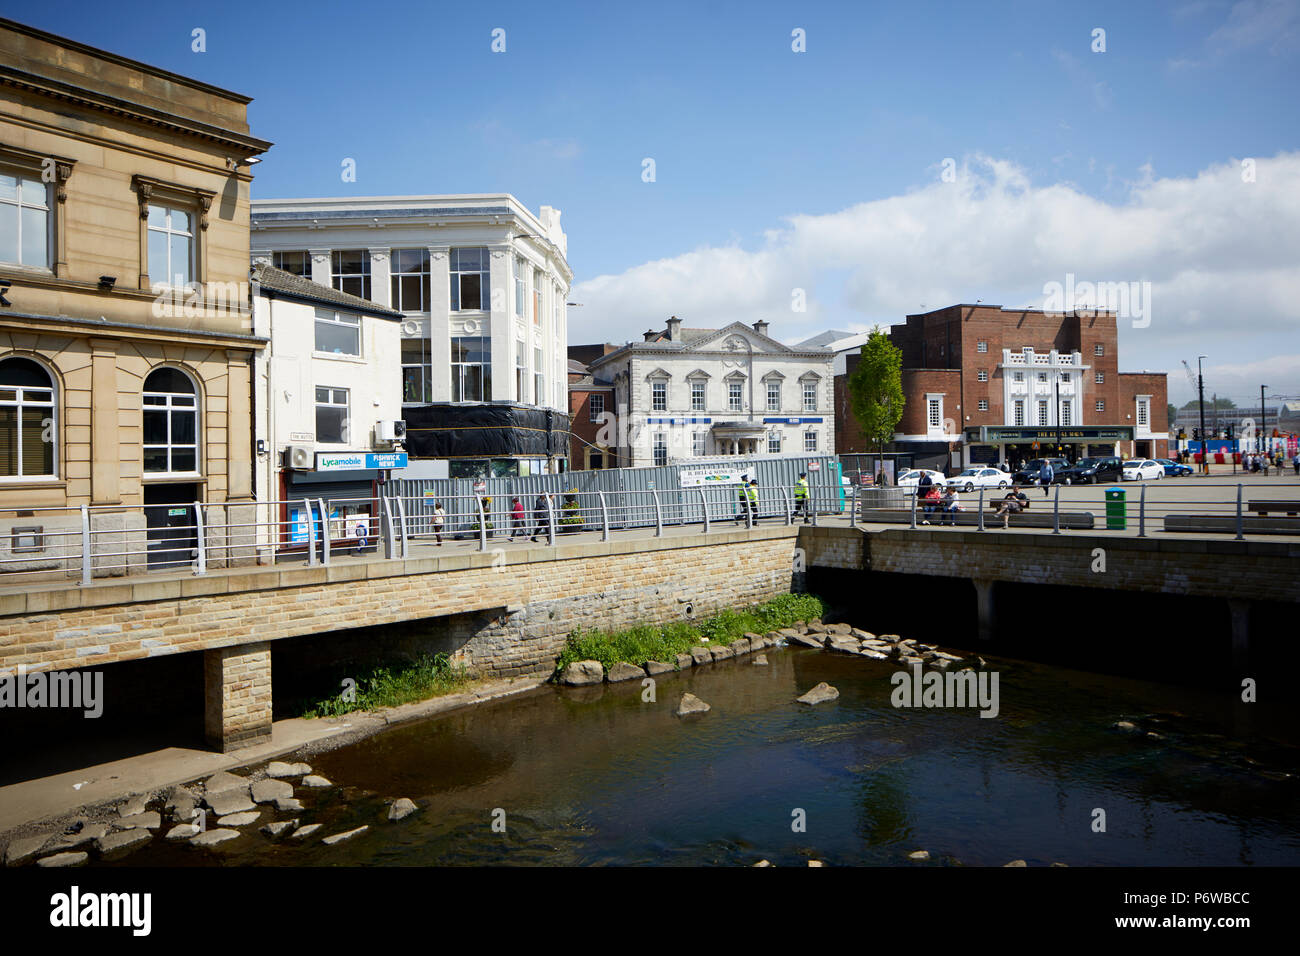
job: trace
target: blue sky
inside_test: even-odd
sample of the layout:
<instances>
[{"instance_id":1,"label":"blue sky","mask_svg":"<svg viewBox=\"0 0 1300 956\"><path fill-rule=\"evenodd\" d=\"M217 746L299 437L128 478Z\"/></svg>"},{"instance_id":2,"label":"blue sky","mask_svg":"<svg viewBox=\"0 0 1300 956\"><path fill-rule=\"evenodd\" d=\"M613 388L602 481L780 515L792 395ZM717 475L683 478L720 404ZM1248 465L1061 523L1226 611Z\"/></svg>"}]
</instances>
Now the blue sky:
<instances>
[{"instance_id":1,"label":"blue sky","mask_svg":"<svg viewBox=\"0 0 1300 956\"><path fill-rule=\"evenodd\" d=\"M1023 306L1070 270L1088 279L1154 282L1154 322L1120 334L1131 365L1179 371L1178 359L1208 352L1224 367L1224 391L1243 391L1254 378L1300 394L1300 341L1284 303L1296 300L1295 207L1260 188L1246 204L1225 198L1242 157L1259 158L1260 187L1292 190L1300 163L1295 90L1300 84L1300 21L1294 0L1109 3L720 3L716 4L288 2L250 7L225 4L74 3L45 6L2 4L6 16L252 96L251 129L277 145L255 169L256 198L509 191L535 210L541 203L561 208L582 309L571 310L571 341L631 338L675 312L695 326L767 316L779 338L900 321L906 312L977 299ZM1186 242L1207 207L1218 211L1206 232L1224 241ZM960 189L938 192L946 157L962 171ZM792 314L790 289L805 288L811 307ZM357 160L357 183L339 179L344 157ZM191 52L191 30L205 29L207 52ZM493 28L505 29L506 52L491 52ZM793 29L806 30L806 53L791 51ZM1091 50L1095 28L1105 29L1105 53ZM646 157L655 159L655 182L641 180ZM1149 256L1132 238L1154 231ZM901 241L912 253L903 265L891 258ZM1091 245L1064 233L1090 229Z\"/></svg>"}]
</instances>

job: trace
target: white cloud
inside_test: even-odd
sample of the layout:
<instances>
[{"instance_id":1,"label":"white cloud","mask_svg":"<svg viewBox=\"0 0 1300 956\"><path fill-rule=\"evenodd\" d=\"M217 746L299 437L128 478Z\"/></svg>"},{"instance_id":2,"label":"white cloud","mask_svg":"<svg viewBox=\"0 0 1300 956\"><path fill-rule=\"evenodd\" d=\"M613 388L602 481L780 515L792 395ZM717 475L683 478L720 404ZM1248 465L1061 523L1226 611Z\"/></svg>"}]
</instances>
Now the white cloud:
<instances>
[{"instance_id":1,"label":"white cloud","mask_svg":"<svg viewBox=\"0 0 1300 956\"><path fill-rule=\"evenodd\" d=\"M1256 182L1242 182L1240 160L1227 160L1190 177L1161 178L1148 164L1126 186L1122 203L1104 202L1069 184L1035 185L1015 163L982 155L964 158L955 183L941 183L937 166L931 183L904 194L860 203L826 215L796 215L763 232L760 248L705 247L578 283L573 294L587 305L570 330L570 342L637 339L675 313L689 326L716 327L731 321L771 320L774 336L793 341L832 327L846 329L901 322L906 314L977 299L1010 307L1043 306L1045 285L1073 273L1080 282L1151 282L1152 312L1149 328L1120 327L1124 367L1178 371L1178 359L1205 352L1229 363L1275 352L1296 353L1300 270L1300 151L1256 160ZM795 288L807 290L807 312L793 312L790 299ZM1289 376L1292 392L1300 391L1300 366L1293 365Z\"/></svg>"}]
</instances>

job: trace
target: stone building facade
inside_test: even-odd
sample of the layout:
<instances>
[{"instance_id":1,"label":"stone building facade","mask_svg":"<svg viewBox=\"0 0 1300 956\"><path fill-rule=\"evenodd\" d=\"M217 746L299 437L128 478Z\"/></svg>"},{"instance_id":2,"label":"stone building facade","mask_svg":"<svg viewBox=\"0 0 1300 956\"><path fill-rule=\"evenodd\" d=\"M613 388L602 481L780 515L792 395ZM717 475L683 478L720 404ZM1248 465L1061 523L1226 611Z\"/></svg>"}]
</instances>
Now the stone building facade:
<instances>
[{"instance_id":1,"label":"stone building facade","mask_svg":"<svg viewBox=\"0 0 1300 956\"><path fill-rule=\"evenodd\" d=\"M96 521L116 509L139 520L139 507L164 524L178 503L250 501L253 491L251 369L263 341L251 333L248 261L250 162L271 146L248 131L247 97L6 20L0 20L0 333L0 562L21 557L10 552L14 527L39 528L22 557L36 561L49 534L81 522L67 510L92 505Z\"/></svg>"},{"instance_id":2,"label":"stone building facade","mask_svg":"<svg viewBox=\"0 0 1300 956\"><path fill-rule=\"evenodd\" d=\"M768 336L769 323L758 320L750 327L737 322L720 329L685 328L675 315L663 331L647 331L642 342L631 343L590 361L592 375L614 383L613 399L618 428L614 444L620 464L632 467L663 465L722 455L825 454L833 449L835 418L833 402L833 352L826 348L789 347Z\"/></svg>"}]
</instances>

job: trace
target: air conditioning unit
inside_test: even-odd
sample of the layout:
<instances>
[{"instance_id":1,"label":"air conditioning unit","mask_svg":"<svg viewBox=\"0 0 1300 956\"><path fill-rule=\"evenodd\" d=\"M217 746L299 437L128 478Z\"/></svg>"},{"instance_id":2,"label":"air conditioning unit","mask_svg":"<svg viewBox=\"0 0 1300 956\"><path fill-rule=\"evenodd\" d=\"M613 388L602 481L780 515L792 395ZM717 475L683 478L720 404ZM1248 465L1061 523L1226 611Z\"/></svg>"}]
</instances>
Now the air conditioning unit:
<instances>
[{"instance_id":1,"label":"air conditioning unit","mask_svg":"<svg viewBox=\"0 0 1300 956\"><path fill-rule=\"evenodd\" d=\"M377 423L375 430L377 441L395 442L404 440L406 436L406 423L402 420L382 421Z\"/></svg>"},{"instance_id":2,"label":"air conditioning unit","mask_svg":"<svg viewBox=\"0 0 1300 956\"><path fill-rule=\"evenodd\" d=\"M314 457L312 447L303 445L288 445L285 451L285 457L286 467L297 470L311 470L314 466Z\"/></svg>"}]
</instances>

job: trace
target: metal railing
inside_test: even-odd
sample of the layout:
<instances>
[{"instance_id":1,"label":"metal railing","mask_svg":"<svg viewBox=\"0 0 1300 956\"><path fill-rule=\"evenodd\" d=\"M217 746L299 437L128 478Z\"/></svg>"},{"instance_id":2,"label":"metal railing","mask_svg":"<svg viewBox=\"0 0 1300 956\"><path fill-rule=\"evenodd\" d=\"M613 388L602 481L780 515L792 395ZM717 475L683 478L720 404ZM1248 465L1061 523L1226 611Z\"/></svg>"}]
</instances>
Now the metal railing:
<instances>
[{"instance_id":1,"label":"metal railing","mask_svg":"<svg viewBox=\"0 0 1300 956\"><path fill-rule=\"evenodd\" d=\"M740 486L548 493L530 497L502 495L389 496L211 503L194 502L129 508L95 507L0 509L0 586L24 586L26 582L79 582L159 572L206 574L219 569L292 563L321 567L344 559L378 558L393 560L438 554L432 549L452 541L484 552L520 540L552 546L585 534L607 542L618 533L638 532L656 537L831 521L850 526L893 524L921 527L1018 528L1061 534L1074 530L1136 534L1207 534L1211 535L1300 534L1300 482L1270 480L1227 483L1150 481L1018 489L979 488L946 501L923 498L914 487L812 487L805 497L798 488L774 486L745 490ZM1012 508L1005 499L1016 491L1025 496Z\"/></svg>"},{"instance_id":2,"label":"metal railing","mask_svg":"<svg viewBox=\"0 0 1300 956\"><path fill-rule=\"evenodd\" d=\"M920 526L972 526L985 531L990 522L1060 534L1072 530L1115 532L1147 537L1154 533L1228 535L1240 540L1247 534L1300 535L1300 482L1279 480L1213 483L1209 481L1180 482L1176 479L1148 479L1105 484L976 488L969 492L958 492L955 501L943 498L938 485L928 498L914 486L882 489L857 488L856 523L906 524L913 529ZM1019 494L1013 507L1004 503Z\"/></svg>"}]
</instances>

